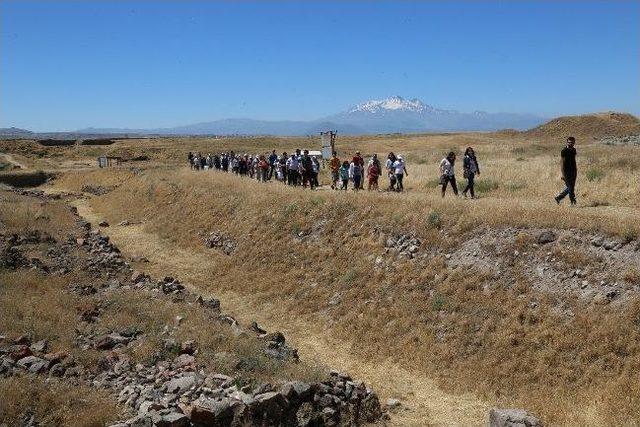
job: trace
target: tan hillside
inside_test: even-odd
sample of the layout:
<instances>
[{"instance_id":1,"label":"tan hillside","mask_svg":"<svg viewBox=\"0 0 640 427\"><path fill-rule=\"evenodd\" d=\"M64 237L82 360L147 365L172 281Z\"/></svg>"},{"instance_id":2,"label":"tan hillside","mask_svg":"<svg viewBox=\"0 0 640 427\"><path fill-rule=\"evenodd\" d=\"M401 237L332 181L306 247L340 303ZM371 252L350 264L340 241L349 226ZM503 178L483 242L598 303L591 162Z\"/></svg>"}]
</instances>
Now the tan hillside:
<instances>
[{"instance_id":1,"label":"tan hillside","mask_svg":"<svg viewBox=\"0 0 640 427\"><path fill-rule=\"evenodd\" d=\"M525 134L542 137L565 138L572 135L577 136L599 138L607 136L624 136L638 134L640 133L640 119L632 114L615 112L604 112L573 116L564 116L553 119L546 123L525 132Z\"/></svg>"}]
</instances>

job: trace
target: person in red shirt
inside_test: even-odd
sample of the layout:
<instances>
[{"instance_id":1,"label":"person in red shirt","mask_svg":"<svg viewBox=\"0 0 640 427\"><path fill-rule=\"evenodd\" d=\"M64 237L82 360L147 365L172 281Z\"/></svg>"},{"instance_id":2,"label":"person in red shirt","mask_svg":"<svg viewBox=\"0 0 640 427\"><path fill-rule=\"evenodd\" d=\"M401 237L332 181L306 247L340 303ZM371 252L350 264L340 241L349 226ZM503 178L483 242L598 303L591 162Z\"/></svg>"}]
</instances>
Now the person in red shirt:
<instances>
[{"instance_id":1,"label":"person in red shirt","mask_svg":"<svg viewBox=\"0 0 640 427\"><path fill-rule=\"evenodd\" d=\"M259 178L262 182L266 182L268 178L268 174L270 166L266 159L264 155L259 156L258 167Z\"/></svg>"}]
</instances>

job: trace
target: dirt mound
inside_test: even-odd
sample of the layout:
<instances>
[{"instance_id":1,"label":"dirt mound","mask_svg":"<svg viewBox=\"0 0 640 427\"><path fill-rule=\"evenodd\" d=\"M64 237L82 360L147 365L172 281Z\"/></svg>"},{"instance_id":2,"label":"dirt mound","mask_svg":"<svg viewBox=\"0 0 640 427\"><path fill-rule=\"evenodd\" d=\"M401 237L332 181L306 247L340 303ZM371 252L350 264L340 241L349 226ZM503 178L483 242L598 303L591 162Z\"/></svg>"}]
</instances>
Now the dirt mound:
<instances>
[{"instance_id":1,"label":"dirt mound","mask_svg":"<svg viewBox=\"0 0 640 427\"><path fill-rule=\"evenodd\" d=\"M598 113L574 116L567 116L559 117L525 132L527 135L543 137L564 138L571 135L576 136L599 138L610 136L626 136L640 133L640 119L633 115L627 113L609 112Z\"/></svg>"}]
</instances>

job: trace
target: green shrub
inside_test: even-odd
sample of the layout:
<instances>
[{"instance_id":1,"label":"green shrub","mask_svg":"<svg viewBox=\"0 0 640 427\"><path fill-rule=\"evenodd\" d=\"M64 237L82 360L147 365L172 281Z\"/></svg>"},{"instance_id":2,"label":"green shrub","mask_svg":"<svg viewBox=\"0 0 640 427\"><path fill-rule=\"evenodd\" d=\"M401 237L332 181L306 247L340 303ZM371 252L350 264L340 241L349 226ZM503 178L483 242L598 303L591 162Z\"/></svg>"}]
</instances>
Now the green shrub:
<instances>
[{"instance_id":1,"label":"green shrub","mask_svg":"<svg viewBox=\"0 0 640 427\"><path fill-rule=\"evenodd\" d=\"M475 183L475 190L481 193L486 193L490 192L499 188L499 184L496 180L488 179L484 179Z\"/></svg>"},{"instance_id":2,"label":"green shrub","mask_svg":"<svg viewBox=\"0 0 640 427\"><path fill-rule=\"evenodd\" d=\"M604 173L602 170L595 168L591 168L586 171L586 176L588 181L591 182L595 181L599 181L604 177Z\"/></svg>"},{"instance_id":3,"label":"green shrub","mask_svg":"<svg viewBox=\"0 0 640 427\"><path fill-rule=\"evenodd\" d=\"M357 278L358 274L357 270L352 269L350 270L349 270L344 274L342 278L342 282L349 285L353 283L353 281Z\"/></svg>"},{"instance_id":4,"label":"green shrub","mask_svg":"<svg viewBox=\"0 0 640 427\"><path fill-rule=\"evenodd\" d=\"M441 215L437 212L434 211L430 212L427 218L427 221L428 225L432 228L440 228L442 224Z\"/></svg>"},{"instance_id":5,"label":"green shrub","mask_svg":"<svg viewBox=\"0 0 640 427\"><path fill-rule=\"evenodd\" d=\"M444 307L446 303L446 300L443 295L437 294L432 298L431 305L433 310L436 311L441 311Z\"/></svg>"},{"instance_id":6,"label":"green shrub","mask_svg":"<svg viewBox=\"0 0 640 427\"><path fill-rule=\"evenodd\" d=\"M507 189L511 192L515 192L524 188L526 188L526 184L525 184L521 182L515 182L507 184Z\"/></svg>"}]
</instances>

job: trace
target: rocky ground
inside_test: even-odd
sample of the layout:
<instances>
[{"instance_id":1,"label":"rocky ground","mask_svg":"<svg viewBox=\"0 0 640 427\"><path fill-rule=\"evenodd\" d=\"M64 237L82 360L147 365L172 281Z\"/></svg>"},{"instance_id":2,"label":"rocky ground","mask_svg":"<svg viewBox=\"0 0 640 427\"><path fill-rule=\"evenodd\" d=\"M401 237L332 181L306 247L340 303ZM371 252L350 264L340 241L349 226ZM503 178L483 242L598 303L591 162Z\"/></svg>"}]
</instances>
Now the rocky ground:
<instances>
[{"instance_id":1,"label":"rocky ground","mask_svg":"<svg viewBox=\"0 0 640 427\"><path fill-rule=\"evenodd\" d=\"M441 257L450 271L461 269L472 269L478 277L488 277L492 279L486 286L511 286L517 278L523 278L529 283L531 290L540 291L550 294L574 294L585 302L598 304L623 303L640 292L640 241L634 234L623 238L616 238L574 230L558 230L511 227L500 229L482 227L457 239L450 249L423 245L419 239L410 234L380 234L379 239L384 242L384 249L377 255L369 255L375 268L393 271L396 258L415 260Z\"/></svg>"},{"instance_id":2,"label":"rocky ground","mask_svg":"<svg viewBox=\"0 0 640 427\"><path fill-rule=\"evenodd\" d=\"M166 302L179 307L187 316L195 310L204 311L208 323L200 327L224 329L233 340L254 340L261 357L282 364L299 364L297 351L287 344L285 337L279 332L268 333L255 323L243 327L232 317L222 311L218 299L192 293L176 278L166 277L155 280L143 272L135 271L108 237L77 216L77 212L71 207L76 229L64 239L57 239L41 229L16 233L0 233L0 264L3 271L35 271L46 276L70 277L66 292L72 295L91 297L92 302L78 310L73 347L65 351L52 351L47 339L36 340L26 331L18 337L0 330L0 375L5 378L19 376L36 376L40 378L55 378L75 384L84 384L110 393L122 409L121 421L113 425L120 426L287 425L355 425L383 422L386 417L375 392L348 374L332 371L317 381L283 380L257 383L238 376L217 372L198 360L205 349L195 340L179 341L173 333L185 318L177 315L173 324L166 324L160 335L152 337L138 324L114 330L101 324L110 300L115 295L141 294L151 304ZM137 362L130 351L149 339L159 340L161 347L151 362ZM76 355L95 350L99 356L93 365L87 365ZM31 426L38 425L38 414L27 410L20 423ZM247 372L246 364L256 358L237 358L233 359L238 371ZM44 200L49 197L41 193L19 191L22 196ZM80 282L70 271L83 271ZM220 239L216 237L212 246L219 246Z\"/></svg>"}]
</instances>

